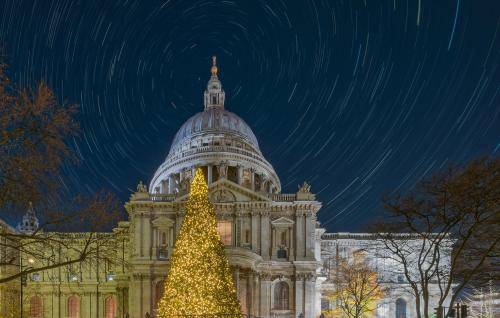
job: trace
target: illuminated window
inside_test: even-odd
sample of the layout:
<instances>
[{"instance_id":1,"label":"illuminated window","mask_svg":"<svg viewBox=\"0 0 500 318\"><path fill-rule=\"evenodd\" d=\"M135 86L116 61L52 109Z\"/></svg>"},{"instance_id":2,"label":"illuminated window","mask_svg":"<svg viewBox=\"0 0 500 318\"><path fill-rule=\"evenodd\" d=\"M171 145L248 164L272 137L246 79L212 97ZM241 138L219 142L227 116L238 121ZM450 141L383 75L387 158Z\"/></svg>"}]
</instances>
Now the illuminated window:
<instances>
[{"instance_id":1,"label":"illuminated window","mask_svg":"<svg viewBox=\"0 0 500 318\"><path fill-rule=\"evenodd\" d=\"M43 309L42 300L40 296L34 296L30 298L30 318L42 318L43 316Z\"/></svg>"},{"instance_id":2,"label":"illuminated window","mask_svg":"<svg viewBox=\"0 0 500 318\"><path fill-rule=\"evenodd\" d=\"M283 282L279 282L275 285L274 292L274 304L273 309L280 310L288 310L289 308L289 287L287 283L282 281Z\"/></svg>"},{"instance_id":3,"label":"illuminated window","mask_svg":"<svg viewBox=\"0 0 500 318\"><path fill-rule=\"evenodd\" d=\"M164 245L168 244L167 243L167 236L165 232L162 232L161 240L161 244Z\"/></svg>"},{"instance_id":4,"label":"illuminated window","mask_svg":"<svg viewBox=\"0 0 500 318\"><path fill-rule=\"evenodd\" d=\"M109 272L106 276L106 280L109 281L113 281L115 276L116 275L112 272Z\"/></svg>"},{"instance_id":5,"label":"illuminated window","mask_svg":"<svg viewBox=\"0 0 500 318\"><path fill-rule=\"evenodd\" d=\"M221 236L221 240L224 245L231 245L232 243L232 222L228 221L219 221L217 224L217 228L220 235Z\"/></svg>"},{"instance_id":6,"label":"illuminated window","mask_svg":"<svg viewBox=\"0 0 500 318\"><path fill-rule=\"evenodd\" d=\"M80 302L78 297L73 295L68 298L67 302L68 314L68 318L80 318Z\"/></svg>"},{"instance_id":7,"label":"illuminated window","mask_svg":"<svg viewBox=\"0 0 500 318\"><path fill-rule=\"evenodd\" d=\"M114 298L115 297L109 296L105 301L105 318L115 318L117 313L116 312L116 302Z\"/></svg>"},{"instance_id":8,"label":"illuminated window","mask_svg":"<svg viewBox=\"0 0 500 318\"><path fill-rule=\"evenodd\" d=\"M78 281L78 275L75 273L69 273L68 275L69 281L75 282Z\"/></svg>"}]
</instances>

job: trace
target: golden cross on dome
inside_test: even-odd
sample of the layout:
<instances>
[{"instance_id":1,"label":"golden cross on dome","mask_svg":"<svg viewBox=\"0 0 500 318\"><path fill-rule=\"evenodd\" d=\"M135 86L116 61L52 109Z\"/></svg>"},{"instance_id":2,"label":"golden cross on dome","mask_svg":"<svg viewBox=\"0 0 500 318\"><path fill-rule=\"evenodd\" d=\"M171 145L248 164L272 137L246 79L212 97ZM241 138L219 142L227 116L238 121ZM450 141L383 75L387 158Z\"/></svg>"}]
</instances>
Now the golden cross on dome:
<instances>
[{"instance_id":1,"label":"golden cross on dome","mask_svg":"<svg viewBox=\"0 0 500 318\"><path fill-rule=\"evenodd\" d=\"M218 69L216 65L216 56L212 56L212 61L211 74L214 76L216 76L218 71Z\"/></svg>"}]
</instances>

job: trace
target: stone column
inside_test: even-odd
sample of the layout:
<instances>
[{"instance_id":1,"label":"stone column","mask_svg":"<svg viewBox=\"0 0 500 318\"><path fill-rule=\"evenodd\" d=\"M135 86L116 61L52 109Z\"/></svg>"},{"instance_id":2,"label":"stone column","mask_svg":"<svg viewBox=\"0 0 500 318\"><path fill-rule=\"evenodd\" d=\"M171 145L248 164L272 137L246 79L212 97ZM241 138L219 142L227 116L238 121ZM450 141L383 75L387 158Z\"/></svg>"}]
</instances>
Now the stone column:
<instances>
[{"instance_id":1,"label":"stone column","mask_svg":"<svg viewBox=\"0 0 500 318\"><path fill-rule=\"evenodd\" d=\"M92 311L93 307L92 309L93 302L91 301L92 293L86 292L84 292L78 295L80 300L80 315L83 317L92 317L93 312Z\"/></svg>"},{"instance_id":2,"label":"stone column","mask_svg":"<svg viewBox=\"0 0 500 318\"><path fill-rule=\"evenodd\" d=\"M311 211L307 211L305 220L306 224L306 252L305 254L306 258L314 258L315 235L315 228L316 220Z\"/></svg>"},{"instance_id":3,"label":"stone column","mask_svg":"<svg viewBox=\"0 0 500 318\"><path fill-rule=\"evenodd\" d=\"M251 180L250 179L251 185L251 190L254 191L256 190L255 185L255 169L251 168L250 170L250 174Z\"/></svg>"},{"instance_id":4,"label":"stone column","mask_svg":"<svg viewBox=\"0 0 500 318\"><path fill-rule=\"evenodd\" d=\"M207 165L207 183L209 186L212 182L213 177L212 176L213 172L212 169L213 171L213 166L211 165Z\"/></svg>"},{"instance_id":5,"label":"stone column","mask_svg":"<svg viewBox=\"0 0 500 318\"><path fill-rule=\"evenodd\" d=\"M134 222L134 251L135 257L141 257L142 247L142 215L139 213L135 213L133 220Z\"/></svg>"},{"instance_id":6,"label":"stone column","mask_svg":"<svg viewBox=\"0 0 500 318\"><path fill-rule=\"evenodd\" d=\"M237 165L237 183L240 185L242 185L243 181L243 167L241 165Z\"/></svg>"},{"instance_id":7,"label":"stone column","mask_svg":"<svg viewBox=\"0 0 500 318\"><path fill-rule=\"evenodd\" d=\"M168 177L168 193L174 193L174 189L175 185L174 184L174 180L172 175L171 175L169 176Z\"/></svg>"},{"instance_id":8,"label":"stone column","mask_svg":"<svg viewBox=\"0 0 500 318\"><path fill-rule=\"evenodd\" d=\"M248 299L247 295L248 291L247 289L248 285L248 275L245 274L247 273L241 273L239 277L240 280L239 285L238 297L240 301L242 311L245 315L249 314L248 305Z\"/></svg>"},{"instance_id":9,"label":"stone column","mask_svg":"<svg viewBox=\"0 0 500 318\"><path fill-rule=\"evenodd\" d=\"M315 289L316 281L315 283L316 277L312 274L310 274L306 276L305 283L305 301L304 312L305 310L304 318L314 318L315 316Z\"/></svg>"},{"instance_id":10,"label":"stone column","mask_svg":"<svg viewBox=\"0 0 500 318\"><path fill-rule=\"evenodd\" d=\"M256 272L252 272L253 281L252 282L252 312L254 316L260 316L260 309L259 311L260 305L260 300L259 302L260 296L260 292L259 294L260 288L259 276Z\"/></svg>"},{"instance_id":11,"label":"stone column","mask_svg":"<svg viewBox=\"0 0 500 318\"><path fill-rule=\"evenodd\" d=\"M305 250L305 231L303 211L299 210L297 210L295 216L296 214L296 230L295 228L296 240L295 246L296 254L296 260L301 260L305 257L305 253L304 248Z\"/></svg>"},{"instance_id":12,"label":"stone column","mask_svg":"<svg viewBox=\"0 0 500 318\"><path fill-rule=\"evenodd\" d=\"M240 212L236 212L235 215L235 223L234 221L235 227L235 232L234 230L235 236L235 246L242 246L243 238L243 234L244 236L243 230L242 213Z\"/></svg>"},{"instance_id":13,"label":"stone column","mask_svg":"<svg viewBox=\"0 0 500 318\"><path fill-rule=\"evenodd\" d=\"M161 182L161 186L160 193L163 194L167 194L168 192L168 180L162 180Z\"/></svg>"},{"instance_id":14,"label":"stone column","mask_svg":"<svg viewBox=\"0 0 500 318\"><path fill-rule=\"evenodd\" d=\"M142 315L144 315L148 312L151 316L153 312L153 301L154 301L152 297L152 280L150 275L148 274L143 274L142 287L142 304L143 310Z\"/></svg>"},{"instance_id":15,"label":"stone column","mask_svg":"<svg viewBox=\"0 0 500 318\"><path fill-rule=\"evenodd\" d=\"M261 276L260 287L260 316L263 317L269 317L270 315L270 308L271 304L270 300L271 294L270 296L271 290L271 280L270 275L266 274L265 274Z\"/></svg>"},{"instance_id":16,"label":"stone column","mask_svg":"<svg viewBox=\"0 0 500 318\"><path fill-rule=\"evenodd\" d=\"M259 231L260 229L259 225L260 217L257 211L252 211L251 214L251 247L254 252L258 254L260 253L259 237L260 235Z\"/></svg>"},{"instance_id":17,"label":"stone column","mask_svg":"<svg viewBox=\"0 0 500 318\"><path fill-rule=\"evenodd\" d=\"M132 275L132 279L130 283L129 298L129 308L130 318L138 317L142 318L143 316L142 309L143 311L142 296L142 281L141 274L137 273Z\"/></svg>"},{"instance_id":18,"label":"stone column","mask_svg":"<svg viewBox=\"0 0 500 318\"><path fill-rule=\"evenodd\" d=\"M300 313L304 313L304 275L302 274L296 274L295 277L295 317L299 317Z\"/></svg>"},{"instance_id":19,"label":"stone column","mask_svg":"<svg viewBox=\"0 0 500 318\"><path fill-rule=\"evenodd\" d=\"M143 224L142 228L143 228L142 234L143 242L143 247L142 256L149 259L151 258L151 242L152 238L151 229L151 222L150 215L149 213L145 213L142 220L143 220Z\"/></svg>"},{"instance_id":20,"label":"stone column","mask_svg":"<svg viewBox=\"0 0 500 318\"><path fill-rule=\"evenodd\" d=\"M261 247L261 255L264 260L269 260L269 254L270 252L269 247L269 243L271 238L270 231L270 224L269 211L261 211L261 233L260 237Z\"/></svg>"}]
</instances>

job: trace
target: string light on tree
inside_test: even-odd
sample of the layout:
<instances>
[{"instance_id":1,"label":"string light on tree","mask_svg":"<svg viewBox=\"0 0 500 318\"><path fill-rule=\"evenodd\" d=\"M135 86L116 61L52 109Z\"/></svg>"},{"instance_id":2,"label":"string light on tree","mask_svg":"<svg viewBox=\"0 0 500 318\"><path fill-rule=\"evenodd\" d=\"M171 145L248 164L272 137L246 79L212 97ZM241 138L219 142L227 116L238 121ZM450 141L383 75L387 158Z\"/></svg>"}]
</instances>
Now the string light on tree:
<instances>
[{"instance_id":1,"label":"string light on tree","mask_svg":"<svg viewBox=\"0 0 500 318\"><path fill-rule=\"evenodd\" d=\"M158 317L165 318L192 315L210 315L228 317L241 317L241 311L228 261L225 255L224 246L221 241L216 226L216 215L215 210L208 197L208 188L201 169L197 169L190 188L189 198L186 207L185 217L175 244L168 276L165 285L165 291L158 307Z\"/></svg>"}]
</instances>

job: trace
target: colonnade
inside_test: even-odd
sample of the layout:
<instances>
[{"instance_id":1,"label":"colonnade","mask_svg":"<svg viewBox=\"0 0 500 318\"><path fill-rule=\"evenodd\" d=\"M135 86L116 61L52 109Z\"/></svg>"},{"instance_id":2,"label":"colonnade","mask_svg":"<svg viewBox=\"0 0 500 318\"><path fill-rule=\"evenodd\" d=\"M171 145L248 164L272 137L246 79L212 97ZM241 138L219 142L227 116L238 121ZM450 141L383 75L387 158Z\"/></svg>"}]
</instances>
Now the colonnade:
<instances>
[{"instance_id":1,"label":"colonnade","mask_svg":"<svg viewBox=\"0 0 500 318\"><path fill-rule=\"evenodd\" d=\"M184 182L191 179L195 172L196 168L201 168L205 173L205 175L208 185L220 179L224 178L232 181L253 191L256 191L268 193L276 193L277 189L270 179L263 173L259 173L253 168L248 168L240 165L234 166L230 166L223 164L216 165L209 164L207 165L187 168L177 173L170 174L167 178L161 181L161 186L154 189L154 192L164 194L171 194L186 191L185 187L188 185Z\"/></svg>"}]
</instances>

